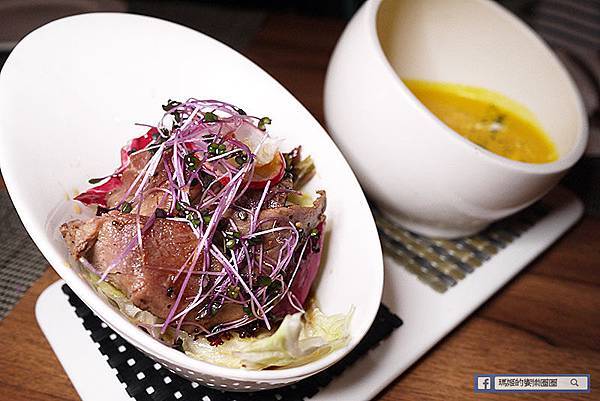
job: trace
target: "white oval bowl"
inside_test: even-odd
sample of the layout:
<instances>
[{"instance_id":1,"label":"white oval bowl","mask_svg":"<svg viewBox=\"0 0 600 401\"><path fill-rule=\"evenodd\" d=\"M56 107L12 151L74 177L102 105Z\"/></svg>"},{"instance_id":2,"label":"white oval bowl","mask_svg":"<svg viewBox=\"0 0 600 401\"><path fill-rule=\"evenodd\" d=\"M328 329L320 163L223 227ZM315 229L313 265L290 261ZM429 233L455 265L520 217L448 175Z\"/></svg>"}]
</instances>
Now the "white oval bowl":
<instances>
[{"instance_id":1,"label":"white oval bowl","mask_svg":"<svg viewBox=\"0 0 600 401\"><path fill-rule=\"evenodd\" d=\"M373 219L361 189L349 166L321 126L287 90L252 62L216 40L182 26L152 18L125 14L86 14L55 21L31 33L13 50L0 75L0 164L5 182L18 213L31 236L48 261L79 297L103 320L130 343L177 374L206 385L234 391L251 391L277 387L298 381L331 366L356 346L372 324L379 306L383 287L383 265L380 245ZM162 115L161 105L168 99L186 99L190 97L225 100L244 108L248 113L272 117L271 134L283 138L287 148L302 144L304 153L313 157L318 173L307 190L326 189L328 198L326 242L320 276L316 285L316 297L325 313L347 313L352 305L356 308L350 325L351 339L347 346L323 358L300 367L279 370L253 371L221 367L191 358L158 342L136 327L97 295L69 264L68 252L56 229L62 221L81 216L71 198L75 193L88 187L87 180L114 170L119 163L119 149L127 140L146 131L133 123L156 123Z\"/></svg>"},{"instance_id":2,"label":"white oval bowl","mask_svg":"<svg viewBox=\"0 0 600 401\"><path fill-rule=\"evenodd\" d=\"M567 72L555 55L531 29L496 3L488 0L368 0L354 16L339 40L331 58L325 82L324 101L326 122L332 136L351 164L366 192L388 216L413 231L433 237L458 237L473 234L492 222L524 208L548 192L581 156L587 143L587 120L579 94ZM557 147L559 157L557 161L545 164L522 163L496 155L469 141L449 128L423 105L404 84L400 77L478 86L498 91L527 106L536 116Z\"/></svg>"}]
</instances>

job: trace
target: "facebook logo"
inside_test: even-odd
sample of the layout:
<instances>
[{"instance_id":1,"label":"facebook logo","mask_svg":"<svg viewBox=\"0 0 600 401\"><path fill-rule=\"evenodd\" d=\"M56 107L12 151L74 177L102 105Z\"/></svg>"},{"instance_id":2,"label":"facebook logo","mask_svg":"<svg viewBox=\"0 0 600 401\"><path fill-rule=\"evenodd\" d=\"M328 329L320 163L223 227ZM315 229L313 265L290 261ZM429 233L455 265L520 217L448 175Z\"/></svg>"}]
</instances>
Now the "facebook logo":
<instances>
[{"instance_id":1,"label":"facebook logo","mask_svg":"<svg viewBox=\"0 0 600 401\"><path fill-rule=\"evenodd\" d=\"M477 376L476 379L476 391L482 391L491 390L492 388L492 377L488 376Z\"/></svg>"},{"instance_id":2,"label":"facebook logo","mask_svg":"<svg viewBox=\"0 0 600 401\"><path fill-rule=\"evenodd\" d=\"M474 392L489 392L493 393L506 392L590 392L590 374L474 374Z\"/></svg>"}]
</instances>

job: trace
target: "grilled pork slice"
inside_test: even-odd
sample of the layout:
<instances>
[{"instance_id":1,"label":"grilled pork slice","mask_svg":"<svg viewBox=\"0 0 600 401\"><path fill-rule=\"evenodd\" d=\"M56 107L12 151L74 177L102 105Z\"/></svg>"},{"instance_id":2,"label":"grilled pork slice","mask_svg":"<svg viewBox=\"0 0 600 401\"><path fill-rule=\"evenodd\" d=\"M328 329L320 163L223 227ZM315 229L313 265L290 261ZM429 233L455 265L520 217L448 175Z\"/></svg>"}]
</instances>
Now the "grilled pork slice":
<instances>
[{"instance_id":1,"label":"grilled pork slice","mask_svg":"<svg viewBox=\"0 0 600 401\"><path fill-rule=\"evenodd\" d=\"M160 218L143 234L142 249L136 246L126 257L118 261L124 250L136 235L136 215L111 212L86 221L74 220L62 225L60 231L72 255L77 259L84 257L100 272L106 271L113 262L118 262L106 277L108 281L123 292L138 307L147 310L163 320L167 317L182 286L185 272L174 280L178 271L195 252L198 241L187 223ZM324 223L326 202L325 192L321 192L311 208L294 205L262 210L258 219L265 222L256 231L270 229L274 223L278 226L289 226L290 222L308 231ZM244 316L242 305L235 303L225 303L214 315L202 313L206 305L202 304L187 314L183 328L191 332L195 323L210 329L222 323L238 319ZM178 311L183 310L198 293L201 286L208 292L218 276L201 274L202 270L220 272L223 266L213 258L209 258L209 266L204 270L205 257L201 253L183 295ZM288 231L278 231L263 235L264 254L276 260L282 245L283 236L290 236ZM314 267L305 269L302 261L296 277L293 288L309 288L316 274ZM242 219L235 213L233 218L242 236L248 233L250 218ZM303 303L307 294L298 294L298 300ZM146 223L147 217L141 216L141 226ZM317 251L307 249L308 253Z\"/></svg>"}]
</instances>

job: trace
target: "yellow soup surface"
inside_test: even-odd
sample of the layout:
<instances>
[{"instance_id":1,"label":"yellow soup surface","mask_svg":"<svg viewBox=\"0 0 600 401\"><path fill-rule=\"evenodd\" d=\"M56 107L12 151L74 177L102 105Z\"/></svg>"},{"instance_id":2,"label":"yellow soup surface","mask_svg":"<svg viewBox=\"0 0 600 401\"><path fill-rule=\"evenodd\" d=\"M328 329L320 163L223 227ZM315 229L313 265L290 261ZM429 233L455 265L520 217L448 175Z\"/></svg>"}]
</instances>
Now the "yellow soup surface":
<instances>
[{"instance_id":1,"label":"yellow soup surface","mask_svg":"<svg viewBox=\"0 0 600 401\"><path fill-rule=\"evenodd\" d=\"M426 107L449 127L464 137L478 145L494 153L513 160L530 163L548 163L556 160L558 156L555 145L537 122L533 113L524 106L499 93L482 88L455 84L417 80L404 80L405 84Z\"/></svg>"}]
</instances>

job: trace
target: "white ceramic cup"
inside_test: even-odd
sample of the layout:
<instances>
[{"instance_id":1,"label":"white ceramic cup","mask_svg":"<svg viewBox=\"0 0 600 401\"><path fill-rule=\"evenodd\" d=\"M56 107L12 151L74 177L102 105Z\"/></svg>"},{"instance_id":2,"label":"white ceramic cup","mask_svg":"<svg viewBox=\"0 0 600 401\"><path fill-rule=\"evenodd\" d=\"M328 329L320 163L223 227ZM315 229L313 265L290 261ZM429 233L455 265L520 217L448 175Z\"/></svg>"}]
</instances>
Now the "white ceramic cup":
<instances>
[{"instance_id":1,"label":"white ceramic cup","mask_svg":"<svg viewBox=\"0 0 600 401\"><path fill-rule=\"evenodd\" d=\"M411 230L428 236L454 238L478 232L492 222L520 210L546 194L581 156L587 142L587 124L581 99L573 82L557 58L535 33L511 14L493 2L481 0L368 0L347 26L334 51L327 73L324 98L326 122L335 141L349 160L363 187L386 215ZM559 157L557 161L545 164L529 164L506 159L477 146L450 129L421 104L403 83L401 78L451 82L482 87L500 92L528 107L536 116L557 147Z\"/></svg>"}]
</instances>

